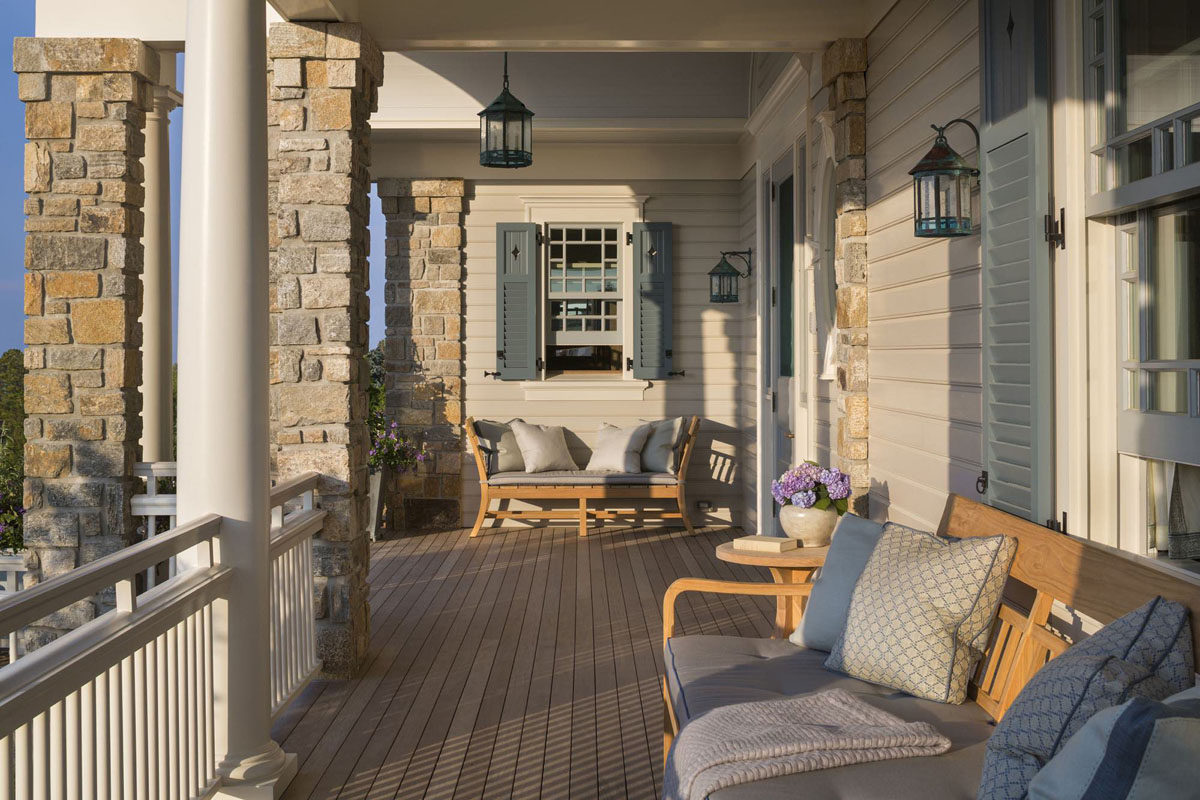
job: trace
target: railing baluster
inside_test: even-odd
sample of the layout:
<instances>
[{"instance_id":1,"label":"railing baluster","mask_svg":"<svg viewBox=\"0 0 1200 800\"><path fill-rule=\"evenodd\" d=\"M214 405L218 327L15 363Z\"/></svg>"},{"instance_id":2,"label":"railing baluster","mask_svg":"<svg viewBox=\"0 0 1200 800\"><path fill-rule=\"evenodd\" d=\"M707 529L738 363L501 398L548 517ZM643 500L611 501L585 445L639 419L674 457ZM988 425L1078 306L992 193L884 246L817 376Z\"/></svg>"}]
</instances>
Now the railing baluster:
<instances>
[{"instance_id":1,"label":"railing baluster","mask_svg":"<svg viewBox=\"0 0 1200 800\"><path fill-rule=\"evenodd\" d=\"M96 797L97 776L96 700L97 694L96 679L84 684L80 691L80 741L81 769L80 773L81 797L87 798Z\"/></svg>"},{"instance_id":2,"label":"railing baluster","mask_svg":"<svg viewBox=\"0 0 1200 800\"><path fill-rule=\"evenodd\" d=\"M146 662L148 644L137 650L133 657L134 728L135 732L134 757L134 771L133 794L136 800L148 800L148 779L149 765L147 737L147 685Z\"/></svg>"},{"instance_id":3,"label":"railing baluster","mask_svg":"<svg viewBox=\"0 0 1200 800\"><path fill-rule=\"evenodd\" d=\"M49 782L49 796L55 800L61 800L65 794L66 775L65 742L65 701L57 703L51 707L49 717L49 749L48 756Z\"/></svg>"},{"instance_id":4,"label":"railing baluster","mask_svg":"<svg viewBox=\"0 0 1200 800\"><path fill-rule=\"evenodd\" d=\"M179 711L177 703L177 647L174 627L166 632L167 667L166 671L168 691L167 701L168 721L168 777L167 796L173 800L179 800L179 743L178 739L179 721Z\"/></svg>"},{"instance_id":5,"label":"railing baluster","mask_svg":"<svg viewBox=\"0 0 1200 800\"><path fill-rule=\"evenodd\" d=\"M123 739L122 711L123 707L120 663L109 669L108 685L109 695L108 715L109 729L109 747L108 758L110 762L109 773L110 798L122 797L123 761L120 757Z\"/></svg>"},{"instance_id":6,"label":"railing baluster","mask_svg":"<svg viewBox=\"0 0 1200 800\"><path fill-rule=\"evenodd\" d=\"M47 714L43 712L34 718L32 724L32 741L31 748L32 754L33 800L48 800L48 775L49 771L47 747Z\"/></svg>"},{"instance_id":7,"label":"railing baluster","mask_svg":"<svg viewBox=\"0 0 1200 800\"><path fill-rule=\"evenodd\" d=\"M19 800L29 800L32 792L32 780L30 760L30 726L26 724L17 729L14 734L15 768L15 797Z\"/></svg>"},{"instance_id":8,"label":"railing baluster","mask_svg":"<svg viewBox=\"0 0 1200 800\"><path fill-rule=\"evenodd\" d=\"M77 690L69 695L66 701L65 718L65 765L66 781L65 794L66 800L78 800L82 797L80 785L82 770L80 754L81 740L81 723L80 706L82 690Z\"/></svg>"},{"instance_id":9,"label":"railing baluster","mask_svg":"<svg viewBox=\"0 0 1200 800\"><path fill-rule=\"evenodd\" d=\"M13 800L12 786L14 778L12 768L13 758L11 754L12 750L12 744L9 737L1 737L0 742L0 800Z\"/></svg>"},{"instance_id":10,"label":"railing baluster","mask_svg":"<svg viewBox=\"0 0 1200 800\"><path fill-rule=\"evenodd\" d=\"M111 749L109 745L108 674L105 670L97 678L95 684L95 706L96 712L94 721L96 736L95 772L96 776L95 781L94 796L98 796L103 792L109 792L109 773L111 765L110 759Z\"/></svg>"},{"instance_id":11,"label":"railing baluster","mask_svg":"<svg viewBox=\"0 0 1200 800\"><path fill-rule=\"evenodd\" d=\"M157 747L156 772L157 798L166 798L169 794L169 759L170 745L169 741L170 719L168 697L169 675L168 677L166 634L157 636L155 648L156 662L155 682L157 718L157 732L156 741Z\"/></svg>"},{"instance_id":12,"label":"railing baluster","mask_svg":"<svg viewBox=\"0 0 1200 800\"><path fill-rule=\"evenodd\" d=\"M196 734L197 719L196 710L197 695L196 690L196 666L195 661L196 649L195 614L188 616L186 621L185 636L187 656L186 661L187 679L186 683L187 693L187 759L188 763L187 776L189 797L199 788L198 771L198 756L197 752L198 738Z\"/></svg>"}]
</instances>

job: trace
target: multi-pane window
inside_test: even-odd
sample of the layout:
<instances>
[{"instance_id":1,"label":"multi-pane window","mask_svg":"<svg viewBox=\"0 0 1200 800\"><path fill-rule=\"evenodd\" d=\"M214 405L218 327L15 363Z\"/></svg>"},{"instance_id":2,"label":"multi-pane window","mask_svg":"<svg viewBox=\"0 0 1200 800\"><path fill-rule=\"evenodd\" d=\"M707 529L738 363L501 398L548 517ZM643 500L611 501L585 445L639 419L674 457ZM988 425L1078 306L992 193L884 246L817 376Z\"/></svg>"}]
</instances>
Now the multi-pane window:
<instances>
[{"instance_id":1,"label":"multi-pane window","mask_svg":"<svg viewBox=\"0 0 1200 800\"><path fill-rule=\"evenodd\" d=\"M547 367L552 371L590 370L619 370L622 345L621 325L622 299L620 225L548 225L546 275L548 312L547 341Z\"/></svg>"}]
</instances>

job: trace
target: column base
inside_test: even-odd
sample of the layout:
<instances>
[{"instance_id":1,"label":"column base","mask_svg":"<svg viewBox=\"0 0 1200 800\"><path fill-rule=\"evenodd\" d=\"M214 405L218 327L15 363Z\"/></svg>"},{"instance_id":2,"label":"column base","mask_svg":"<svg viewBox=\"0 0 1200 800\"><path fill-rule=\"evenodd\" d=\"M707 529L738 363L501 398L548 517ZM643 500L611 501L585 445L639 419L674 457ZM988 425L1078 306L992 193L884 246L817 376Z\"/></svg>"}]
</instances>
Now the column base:
<instances>
[{"instance_id":1,"label":"column base","mask_svg":"<svg viewBox=\"0 0 1200 800\"><path fill-rule=\"evenodd\" d=\"M277 772L269 777L255 777L246 779L224 778L211 797L215 800L279 800L299 770L297 756L292 753L282 753L282 762Z\"/></svg>"}]
</instances>

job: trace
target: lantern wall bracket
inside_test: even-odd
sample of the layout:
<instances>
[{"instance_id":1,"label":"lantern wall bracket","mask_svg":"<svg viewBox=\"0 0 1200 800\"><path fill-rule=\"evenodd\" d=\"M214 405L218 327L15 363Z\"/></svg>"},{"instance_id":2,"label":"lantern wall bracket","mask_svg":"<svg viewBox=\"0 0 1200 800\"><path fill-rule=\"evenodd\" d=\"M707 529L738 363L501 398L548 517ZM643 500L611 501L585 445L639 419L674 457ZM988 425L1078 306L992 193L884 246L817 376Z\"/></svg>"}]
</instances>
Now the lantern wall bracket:
<instances>
[{"instance_id":1,"label":"lantern wall bracket","mask_svg":"<svg viewBox=\"0 0 1200 800\"><path fill-rule=\"evenodd\" d=\"M742 278L748 278L752 271L752 248L741 251L720 251L723 258L733 257L741 259L746 265L746 271L744 274L734 266L734 268Z\"/></svg>"},{"instance_id":2,"label":"lantern wall bracket","mask_svg":"<svg viewBox=\"0 0 1200 800\"><path fill-rule=\"evenodd\" d=\"M969 120L962 118L956 118L941 126L932 123L930 127L937 132L939 139L945 140L945 131L956 124L964 124L970 128L974 134L976 145L976 155L978 164L981 144L980 134L976 125Z\"/></svg>"}]
</instances>

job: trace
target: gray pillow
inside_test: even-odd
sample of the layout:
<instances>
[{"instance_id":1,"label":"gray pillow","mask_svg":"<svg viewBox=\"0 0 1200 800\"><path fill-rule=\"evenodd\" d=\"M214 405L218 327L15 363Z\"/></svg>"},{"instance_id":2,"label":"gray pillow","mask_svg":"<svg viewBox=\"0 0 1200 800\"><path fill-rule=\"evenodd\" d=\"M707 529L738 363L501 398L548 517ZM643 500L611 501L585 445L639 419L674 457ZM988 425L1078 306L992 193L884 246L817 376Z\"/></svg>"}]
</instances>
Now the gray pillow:
<instances>
[{"instance_id":1,"label":"gray pillow","mask_svg":"<svg viewBox=\"0 0 1200 800\"><path fill-rule=\"evenodd\" d=\"M685 417L675 417L662 420L644 421L650 425L650 433L641 452L641 469L646 472L677 473L681 444L685 434Z\"/></svg>"},{"instance_id":2,"label":"gray pillow","mask_svg":"<svg viewBox=\"0 0 1200 800\"><path fill-rule=\"evenodd\" d=\"M511 427L521 452L526 473L535 473L556 470L579 470L567 447L564 430L561 426L546 426L529 424L519 420L512 420Z\"/></svg>"},{"instance_id":3,"label":"gray pillow","mask_svg":"<svg viewBox=\"0 0 1200 800\"><path fill-rule=\"evenodd\" d=\"M827 651L831 651L845 627L854 588L885 528L882 524L847 513L838 522L825 561L816 578L800 624L790 638L793 643L806 648Z\"/></svg>"},{"instance_id":4,"label":"gray pillow","mask_svg":"<svg viewBox=\"0 0 1200 800\"><path fill-rule=\"evenodd\" d=\"M1137 697L1158 701L1194 685L1191 632L1187 607L1159 597L1113 622L1040 668L1023 688L987 742L979 796L980 800L1018 800L1025 797L1032 779L1095 714Z\"/></svg>"},{"instance_id":5,"label":"gray pillow","mask_svg":"<svg viewBox=\"0 0 1200 800\"><path fill-rule=\"evenodd\" d=\"M1200 775L1200 689L1192 688L1159 702L1140 697L1096 713L1029 782L1028 800L1080 800L1085 797L1109 800L1154 800L1194 796Z\"/></svg>"},{"instance_id":6,"label":"gray pillow","mask_svg":"<svg viewBox=\"0 0 1200 800\"><path fill-rule=\"evenodd\" d=\"M628 428L622 428L602 423L597 435L596 443L586 469L590 471L606 471L626 473L642 472L642 450L651 431L651 426L647 424Z\"/></svg>"},{"instance_id":7,"label":"gray pillow","mask_svg":"<svg viewBox=\"0 0 1200 800\"><path fill-rule=\"evenodd\" d=\"M525 466L521 453L511 426L513 422L524 420L514 419L506 423L484 420L475 421L476 433L486 457L486 467L489 475L501 472L525 471Z\"/></svg>"}]
</instances>

